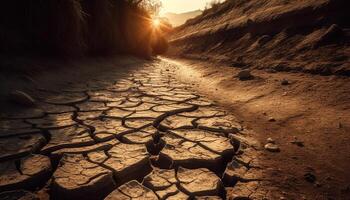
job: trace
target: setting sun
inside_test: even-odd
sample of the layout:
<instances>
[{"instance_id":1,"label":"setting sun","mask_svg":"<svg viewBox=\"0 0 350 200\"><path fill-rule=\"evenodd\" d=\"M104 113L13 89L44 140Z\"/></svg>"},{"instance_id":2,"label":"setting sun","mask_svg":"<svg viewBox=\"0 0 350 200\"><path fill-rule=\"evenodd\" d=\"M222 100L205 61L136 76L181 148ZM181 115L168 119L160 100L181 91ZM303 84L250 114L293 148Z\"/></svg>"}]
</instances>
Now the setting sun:
<instances>
[{"instance_id":1,"label":"setting sun","mask_svg":"<svg viewBox=\"0 0 350 200\"><path fill-rule=\"evenodd\" d=\"M153 19L152 23L153 27L158 28L160 25L160 20L158 19Z\"/></svg>"}]
</instances>

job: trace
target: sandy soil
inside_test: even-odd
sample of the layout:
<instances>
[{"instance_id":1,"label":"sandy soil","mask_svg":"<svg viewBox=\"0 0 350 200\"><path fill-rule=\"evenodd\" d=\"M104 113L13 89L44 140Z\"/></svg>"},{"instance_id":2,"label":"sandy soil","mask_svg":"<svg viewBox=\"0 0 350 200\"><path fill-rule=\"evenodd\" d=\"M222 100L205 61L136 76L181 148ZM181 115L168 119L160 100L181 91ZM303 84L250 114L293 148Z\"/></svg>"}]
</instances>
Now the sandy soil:
<instances>
[{"instance_id":1,"label":"sandy soil","mask_svg":"<svg viewBox=\"0 0 350 200\"><path fill-rule=\"evenodd\" d=\"M264 71L252 70L255 80L240 81L235 77L239 69L217 64L186 60L174 60L163 58L167 62L171 62L176 64L177 75L180 80L191 83L194 89L215 100L221 105L226 107L241 119L246 128L252 130L252 137L257 139L263 146L268 138L273 138L280 147L281 152L275 153L264 151L262 161L266 167L266 171L272 179L271 186L285 192L290 198L297 199L349 199L350 193L350 172L346 169L350 169L350 111L350 80L346 77L309 75L298 73L268 73ZM315 175L316 179L313 183L305 179L308 173ZM281 85L283 78L289 81L288 85Z\"/></svg>"}]
</instances>

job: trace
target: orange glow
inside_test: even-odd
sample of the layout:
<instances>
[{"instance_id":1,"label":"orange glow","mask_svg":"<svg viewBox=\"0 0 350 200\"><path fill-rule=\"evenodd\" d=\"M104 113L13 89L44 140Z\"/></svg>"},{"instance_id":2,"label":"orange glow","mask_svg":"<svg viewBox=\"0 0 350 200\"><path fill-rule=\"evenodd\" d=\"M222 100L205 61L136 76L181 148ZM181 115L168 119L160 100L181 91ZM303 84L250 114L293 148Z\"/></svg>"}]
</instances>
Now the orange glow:
<instances>
[{"instance_id":1,"label":"orange glow","mask_svg":"<svg viewBox=\"0 0 350 200\"><path fill-rule=\"evenodd\" d=\"M160 20L158 19L153 19L152 24L154 28L159 28L160 24Z\"/></svg>"}]
</instances>

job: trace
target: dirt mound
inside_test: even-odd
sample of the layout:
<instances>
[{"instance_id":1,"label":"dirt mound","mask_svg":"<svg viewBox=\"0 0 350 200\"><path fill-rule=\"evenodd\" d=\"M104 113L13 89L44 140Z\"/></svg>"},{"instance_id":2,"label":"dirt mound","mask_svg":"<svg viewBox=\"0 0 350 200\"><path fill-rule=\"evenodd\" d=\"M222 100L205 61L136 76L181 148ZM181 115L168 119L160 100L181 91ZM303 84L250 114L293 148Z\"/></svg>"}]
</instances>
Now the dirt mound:
<instances>
[{"instance_id":1,"label":"dirt mound","mask_svg":"<svg viewBox=\"0 0 350 200\"><path fill-rule=\"evenodd\" d=\"M350 2L343 0L301 0L293 1L287 0L283 1L273 0L229 0L209 10L176 29L171 36L172 50L169 55L182 55L189 58L196 58L208 60L229 62L233 67L260 69L266 69L270 71L293 71L328 75L333 74L349 76L350 72L349 58L350 24L346 19L350 18L348 9Z\"/></svg>"}]
</instances>

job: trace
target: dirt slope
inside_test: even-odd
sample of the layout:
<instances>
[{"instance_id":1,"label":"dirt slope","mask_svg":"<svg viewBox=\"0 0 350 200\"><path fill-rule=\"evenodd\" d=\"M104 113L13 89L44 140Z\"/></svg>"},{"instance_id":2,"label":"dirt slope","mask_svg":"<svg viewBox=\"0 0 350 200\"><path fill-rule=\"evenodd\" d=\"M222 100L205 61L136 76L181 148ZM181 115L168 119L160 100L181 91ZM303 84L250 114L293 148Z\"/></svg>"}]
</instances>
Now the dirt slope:
<instances>
[{"instance_id":1,"label":"dirt slope","mask_svg":"<svg viewBox=\"0 0 350 200\"><path fill-rule=\"evenodd\" d=\"M266 69L274 71L294 71L326 75L335 74L349 76L350 71L349 60L350 51L349 44L350 32L348 19L350 13L345 9L349 8L349 2L344 0L297 0L293 1L287 0L283 1L277 0L228 0L214 9L208 10L196 18L177 28L170 38L173 47L169 55L180 55L190 58L196 58L215 61L223 61L235 67L243 68Z\"/></svg>"}]
</instances>

